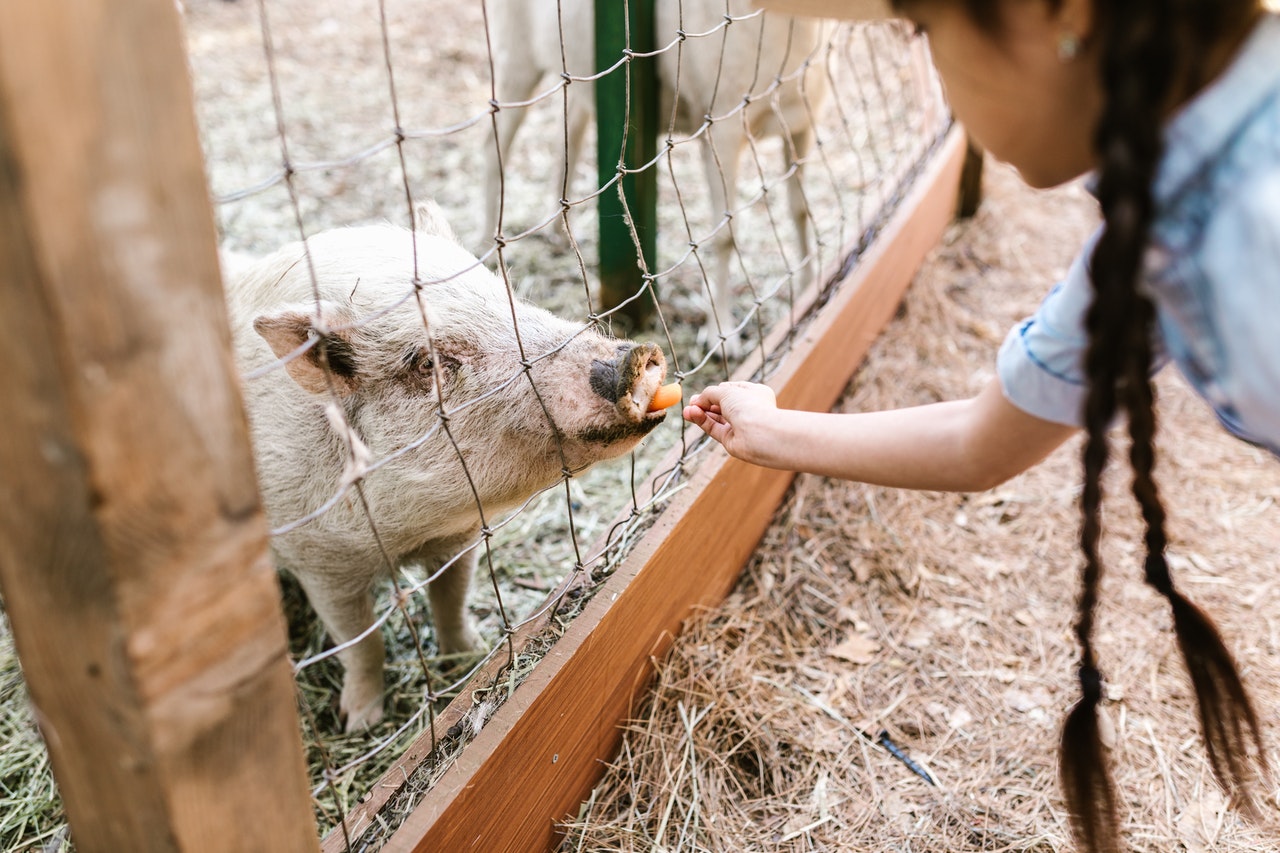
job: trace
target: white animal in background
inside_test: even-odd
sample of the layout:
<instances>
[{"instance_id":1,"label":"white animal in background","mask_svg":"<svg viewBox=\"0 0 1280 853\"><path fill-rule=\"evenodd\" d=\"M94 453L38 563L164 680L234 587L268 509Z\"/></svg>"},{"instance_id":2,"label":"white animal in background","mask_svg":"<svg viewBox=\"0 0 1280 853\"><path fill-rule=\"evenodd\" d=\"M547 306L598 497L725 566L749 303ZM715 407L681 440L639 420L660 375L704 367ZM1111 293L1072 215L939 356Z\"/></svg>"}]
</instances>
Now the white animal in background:
<instances>
[{"instance_id":1,"label":"white animal in background","mask_svg":"<svg viewBox=\"0 0 1280 853\"><path fill-rule=\"evenodd\" d=\"M799 163L788 182L788 207L796 238L795 265L810 258L809 226L801 187L803 163L814 143L814 122L820 117L831 90L823 50L834 24L817 19L758 14L705 37L687 38L679 55L674 47L660 56L660 127L666 128L674 113L674 133L688 135L698 131L707 115L722 116L733 111L747 94L754 96L745 109L716 122L702 137L703 161L712 216L718 221L735 207L740 158L748 138L782 137L785 160ZM495 86L500 103L530 100L542 81L566 71L575 77L594 74L594 5L592 0L491 0ZM735 17L752 15L756 8L748 0L658 0L656 12L657 43L662 48L681 31L691 34L710 32L723 23L726 12ZM709 267L712 333L729 335L735 326L729 282L733 237L728 227L721 227L710 240L711 260ZM564 185L564 162L572 177L586 131L595 116L594 87L572 82L568 87L566 153L554 192ZM514 137L527 112L519 107L498 110L497 140L504 164L509 162ZM491 154L488 161L486 239L495 233L500 183L498 156ZM815 264L809 260L799 269L800 287L812 278ZM787 78L783 86L767 96L776 76ZM807 62L802 81L792 76Z\"/></svg>"},{"instance_id":2,"label":"white animal in background","mask_svg":"<svg viewBox=\"0 0 1280 853\"><path fill-rule=\"evenodd\" d=\"M331 230L309 238L310 263L299 244L289 245L230 279L228 297L238 366L246 375L289 357L282 370L245 381L245 394L262 494L273 529L310 516L362 472L359 489L314 518L271 538L276 565L295 575L336 645L355 639L374 622L372 591L376 581L409 564L433 574L478 537L481 525L480 505L488 522L498 521L536 492L571 472L629 451L665 417L647 409L667 370L663 353L655 346L611 338L518 300L512 307L504 284L460 245L433 205L423 212L418 233L387 225ZM379 630L338 653L345 670L340 705L349 732L382 719L384 645ZM438 647L443 654L473 650L480 644L464 607L478 550L472 548L427 587ZM319 287L319 305L313 295L311 269ZM449 412L447 428L441 425L440 406ZM426 284L415 294L414 271ZM361 504L367 503L378 539ZM525 377L522 357L533 364Z\"/></svg>"}]
</instances>

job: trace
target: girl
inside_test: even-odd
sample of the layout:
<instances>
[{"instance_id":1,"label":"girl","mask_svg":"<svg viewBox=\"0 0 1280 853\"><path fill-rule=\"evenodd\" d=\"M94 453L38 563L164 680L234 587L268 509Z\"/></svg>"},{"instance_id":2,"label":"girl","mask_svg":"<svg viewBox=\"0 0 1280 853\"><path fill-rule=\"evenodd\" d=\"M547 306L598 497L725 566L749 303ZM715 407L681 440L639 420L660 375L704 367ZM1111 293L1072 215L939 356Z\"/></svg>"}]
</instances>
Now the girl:
<instances>
[{"instance_id":1,"label":"girl","mask_svg":"<svg viewBox=\"0 0 1280 853\"><path fill-rule=\"evenodd\" d=\"M1051 187L1090 172L1105 222L1034 315L1011 330L997 356L997 378L973 399L885 412L834 414L779 410L767 386L730 381L692 396L683 414L740 459L762 465L904 488L968 491L988 489L1037 463L1079 429L1086 430L1081 538L1085 570L1077 624L1082 698L1068 716L1062 735L1061 776L1075 831L1088 851L1120 850L1115 798L1096 724L1102 682L1091 639L1099 578L1100 476L1108 460L1107 427L1123 412L1132 440L1133 491L1146 525L1145 579L1170 602L1180 649L1193 682L1209 759L1221 784L1251 810L1255 784L1267 770L1258 720L1233 661L1211 620L1175 588L1165 558L1164 512L1155 485L1152 373L1171 359L1233 434L1280 454L1280 33L1280 20L1254 0L903 0L894 6L926 36L955 115L987 152L1013 165L1034 187ZM825 10L837 16L845 2L865 13L863 0L825 0Z\"/></svg>"}]
</instances>

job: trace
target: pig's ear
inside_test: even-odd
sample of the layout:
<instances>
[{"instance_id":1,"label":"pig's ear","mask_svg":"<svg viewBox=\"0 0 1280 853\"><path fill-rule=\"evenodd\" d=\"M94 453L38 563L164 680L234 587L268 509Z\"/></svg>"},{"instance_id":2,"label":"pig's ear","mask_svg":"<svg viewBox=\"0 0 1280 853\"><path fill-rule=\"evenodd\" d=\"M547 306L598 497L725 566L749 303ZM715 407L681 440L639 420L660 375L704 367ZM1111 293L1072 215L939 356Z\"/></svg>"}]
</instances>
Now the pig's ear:
<instances>
[{"instance_id":1,"label":"pig's ear","mask_svg":"<svg viewBox=\"0 0 1280 853\"><path fill-rule=\"evenodd\" d=\"M420 233L439 236L461 245L460 241L446 219L443 209L434 200L428 200L417 205L415 209L416 228Z\"/></svg>"},{"instance_id":2,"label":"pig's ear","mask_svg":"<svg viewBox=\"0 0 1280 853\"><path fill-rule=\"evenodd\" d=\"M315 329L315 313L298 310L285 310L277 313L260 315L253 321L254 329L268 344L277 357L283 359L300 348L313 338L318 338L315 344L286 362L285 368L291 378L303 389L314 394L327 394L331 386L328 377L332 377L332 386L340 395L345 396L355 391L358 384L355 353L348 331L329 331L322 334Z\"/></svg>"}]
</instances>

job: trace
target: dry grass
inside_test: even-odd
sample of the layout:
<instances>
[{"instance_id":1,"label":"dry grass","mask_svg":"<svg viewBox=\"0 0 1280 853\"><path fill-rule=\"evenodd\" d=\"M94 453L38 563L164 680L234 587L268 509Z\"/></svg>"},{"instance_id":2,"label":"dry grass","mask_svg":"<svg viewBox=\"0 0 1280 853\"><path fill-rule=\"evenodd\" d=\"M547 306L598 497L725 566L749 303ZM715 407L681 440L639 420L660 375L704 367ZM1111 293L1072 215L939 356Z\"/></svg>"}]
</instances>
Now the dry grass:
<instances>
[{"instance_id":1,"label":"dry grass","mask_svg":"<svg viewBox=\"0 0 1280 853\"><path fill-rule=\"evenodd\" d=\"M660 671L607 774L572 822L564 851L855 851L1058 850L1071 847L1056 781L1057 726L1075 697L1072 621L1080 560L1075 550L1079 444L1073 440L1040 466L992 491L969 496L889 490L802 475L725 606L692 619ZM845 412L908 405L971 394L989 378L995 349L1009 324L1030 309L1094 223L1094 205L1078 186L1041 194L1028 190L1005 168L988 167L987 199L976 220L953 227L840 405ZM1226 811L1203 758L1188 688L1172 640L1166 606L1142 584L1135 546L1139 522L1125 495L1127 481L1117 469L1110 474L1100 654L1107 680L1105 712L1115 730L1113 757L1127 839L1138 851L1280 851L1273 836ZM1280 537L1280 468L1274 459L1227 436L1175 375L1160 378L1160 481L1171 518L1171 555L1180 585L1217 618L1244 671L1274 742L1280 693L1280 648L1274 592ZM937 778L933 787L874 742L882 732Z\"/></svg>"}]
</instances>

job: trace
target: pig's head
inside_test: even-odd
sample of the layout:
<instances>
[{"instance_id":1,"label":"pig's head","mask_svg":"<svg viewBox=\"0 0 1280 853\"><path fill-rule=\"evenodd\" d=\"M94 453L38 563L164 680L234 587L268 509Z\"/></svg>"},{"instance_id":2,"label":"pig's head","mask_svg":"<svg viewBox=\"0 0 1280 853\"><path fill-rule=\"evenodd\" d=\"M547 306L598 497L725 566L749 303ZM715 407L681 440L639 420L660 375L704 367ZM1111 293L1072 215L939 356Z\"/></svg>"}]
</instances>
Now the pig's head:
<instances>
[{"instance_id":1,"label":"pig's head","mask_svg":"<svg viewBox=\"0 0 1280 853\"><path fill-rule=\"evenodd\" d=\"M288 407L309 409L311 419L322 419L324 406L334 401L375 460L393 457L366 480L366 493L381 507L409 505L408 514L430 514L433 526L474 516L473 487L489 513L515 504L569 472L628 452L665 417L646 409L666 374L665 359L659 347L607 337L591 325L569 322L511 296L503 282L461 247L433 208L427 208L417 233L387 225L333 230L309 238L310 262L299 245L288 247L242 276L233 288L232 301L240 322L257 332L258 364L285 357L288 380L276 379Z\"/></svg>"}]
</instances>

